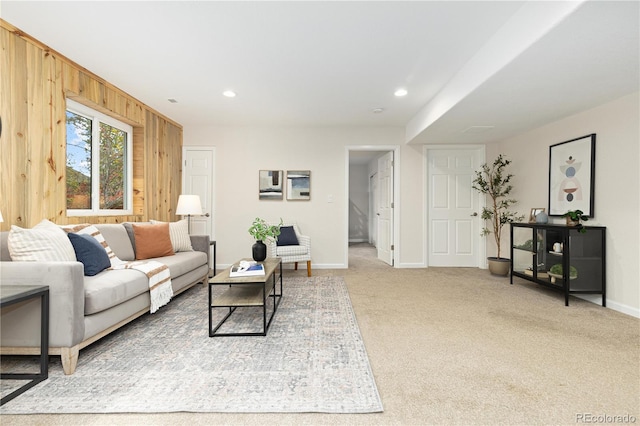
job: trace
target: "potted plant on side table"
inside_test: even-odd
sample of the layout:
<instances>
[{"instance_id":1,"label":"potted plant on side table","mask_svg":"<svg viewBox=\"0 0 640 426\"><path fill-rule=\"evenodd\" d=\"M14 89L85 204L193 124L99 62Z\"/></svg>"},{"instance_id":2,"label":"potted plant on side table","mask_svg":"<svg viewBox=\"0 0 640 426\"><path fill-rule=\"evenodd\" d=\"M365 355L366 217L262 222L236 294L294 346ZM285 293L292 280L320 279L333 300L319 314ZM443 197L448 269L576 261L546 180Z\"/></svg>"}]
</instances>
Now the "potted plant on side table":
<instances>
[{"instance_id":1,"label":"potted plant on side table","mask_svg":"<svg viewBox=\"0 0 640 426\"><path fill-rule=\"evenodd\" d=\"M489 269L492 274L506 276L510 269L510 259L501 257L501 242L503 226L510 223L523 221L524 216L510 210L511 206L518 202L509 196L513 188L510 182L513 176L505 171L511 162L501 154L490 164L486 163L482 165L480 170L476 171L476 177L473 181L472 187L480 193L490 198L490 205L483 208L481 218L490 223L482 229L482 236L493 234L497 248L497 257L488 257Z\"/></svg>"},{"instance_id":2,"label":"potted plant on side table","mask_svg":"<svg viewBox=\"0 0 640 426\"><path fill-rule=\"evenodd\" d=\"M282 223L282 219L279 225L270 225L263 219L256 217L248 231L250 234L256 241L252 248L252 256L255 261L264 261L267 256L267 248L264 242L267 238L272 238L276 239L280 233L280 226Z\"/></svg>"}]
</instances>

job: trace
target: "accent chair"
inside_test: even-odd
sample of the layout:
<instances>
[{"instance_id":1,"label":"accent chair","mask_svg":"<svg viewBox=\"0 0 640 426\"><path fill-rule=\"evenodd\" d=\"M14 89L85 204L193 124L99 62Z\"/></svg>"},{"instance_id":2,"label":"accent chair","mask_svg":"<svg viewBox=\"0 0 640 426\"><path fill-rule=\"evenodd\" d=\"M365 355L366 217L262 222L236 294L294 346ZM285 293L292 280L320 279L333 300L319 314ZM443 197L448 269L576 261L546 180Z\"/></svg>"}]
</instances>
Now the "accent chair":
<instances>
[{"instance_id":1,"label":"accent chair","mask_svg":"<svg viewBox=\"0 0 640 426\"><path fill-rule=\"evenodd\" d=\"M282 263L294 263L294 269L298 270L298 262L306 261L307 265L307 274L310 278L312 274L311 269L311 248L310 237L302 234L298 226L295 222L283 222L280 228L281 232L277 242L271 239L266 242L269 257L277 257L281 258ZM277 223L271 225L277 225Z\"/></svg>"}]
</instances>

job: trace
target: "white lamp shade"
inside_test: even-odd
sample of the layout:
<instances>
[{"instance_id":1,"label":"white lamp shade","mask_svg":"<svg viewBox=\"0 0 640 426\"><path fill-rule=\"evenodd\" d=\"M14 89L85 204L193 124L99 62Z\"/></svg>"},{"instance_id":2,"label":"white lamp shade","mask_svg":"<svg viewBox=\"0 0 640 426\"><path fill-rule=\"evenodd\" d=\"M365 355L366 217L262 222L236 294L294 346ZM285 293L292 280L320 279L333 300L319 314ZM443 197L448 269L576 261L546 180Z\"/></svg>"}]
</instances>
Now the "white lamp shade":
<instances>
[{"instance_id":1,"label":"white lamp shade","mask_svg":"<svg viewBox=\"0 0 640 426\"><path fill-rule=\"evenodd\" d=\"M199 195L180 195L179 198L176 210L176 215L202 215L202 209Z\"/></svg>"}]
</instances>

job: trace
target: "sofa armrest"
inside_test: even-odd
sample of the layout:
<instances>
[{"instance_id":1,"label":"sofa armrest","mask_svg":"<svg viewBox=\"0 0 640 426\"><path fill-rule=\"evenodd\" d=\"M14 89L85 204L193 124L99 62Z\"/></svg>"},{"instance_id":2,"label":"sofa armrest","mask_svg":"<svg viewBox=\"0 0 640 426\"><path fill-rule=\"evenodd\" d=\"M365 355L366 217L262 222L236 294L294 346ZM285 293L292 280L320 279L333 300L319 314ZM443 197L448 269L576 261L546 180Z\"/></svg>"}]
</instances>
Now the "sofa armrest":
<instances>
[{"instance_id":1,"label":"sofa armrest","mask_svg":"<svg viewBox=\"0 0 640 426\"><path fill-rule=\"evenodd\" d=\"M36 285L49 285L49 347L72 347L83 341L85 329L84 324L84 270L81 262L20 262L6 261L0 263L0 282L4 285L17 285L21 286ZM23 347L40 346L40 341L40 304L38 300L20 307L3 309L0 324L1 346Z\"/></svg>"},{"instance_id":2,"label":"sofa armrest","mask_svg":"<svg viewBox=\"0 0 640 426\"><path fill-rule=\"evenodd\" d=\"M208 235L190 235L191 243L194 251L201 251L207 255L207 263L210 264L210 258L209 260L210 252L210 239Z\"/></svg>"}]
</instances>

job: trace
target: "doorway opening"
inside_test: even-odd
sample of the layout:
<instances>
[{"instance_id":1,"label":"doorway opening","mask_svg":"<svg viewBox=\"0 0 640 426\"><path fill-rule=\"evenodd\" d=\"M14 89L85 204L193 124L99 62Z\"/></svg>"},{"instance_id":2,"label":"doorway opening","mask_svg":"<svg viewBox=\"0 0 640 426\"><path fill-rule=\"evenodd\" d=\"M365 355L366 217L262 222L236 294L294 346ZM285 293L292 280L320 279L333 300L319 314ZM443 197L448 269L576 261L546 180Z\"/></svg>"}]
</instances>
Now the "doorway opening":
<instances>
[{"instance_id":1,"label":"doorway opening","mask_svg":"<svg viewBox=\"0 0 640 426\"><path fill-rule=\"evenodd\" d=\"M377 269L385 269L392 267L377 257L377 248L372 244L368 242L350 242L348 249L349 269L360 269L364 270Z\"/></svg>"},{"instance_id":2,"label":"doorway opening","mask_svg":"<svg viewBox=\"0 0 640 426\"><path fill-rule=\"evenodd\" d=\"M397 164L395 160L397 147L347 147L347 179L348 183L347 194L347 258L345 262L348 267L367 264L374 266L378 264L387 267L396 265L396 218L395 181L396 183Z\"/></svg>"}]
</instances>

